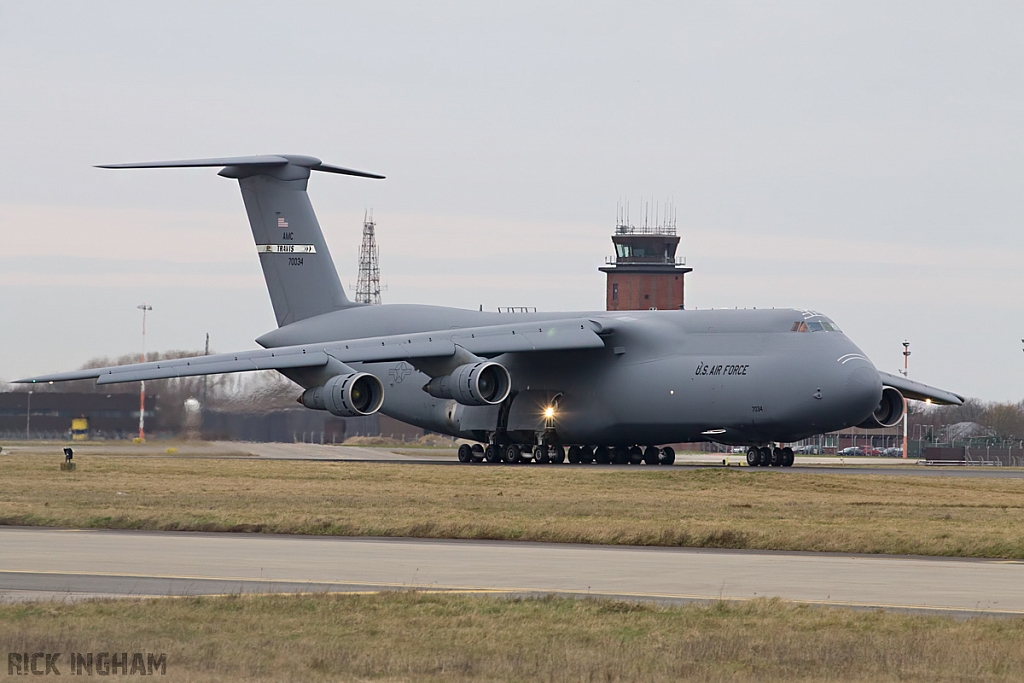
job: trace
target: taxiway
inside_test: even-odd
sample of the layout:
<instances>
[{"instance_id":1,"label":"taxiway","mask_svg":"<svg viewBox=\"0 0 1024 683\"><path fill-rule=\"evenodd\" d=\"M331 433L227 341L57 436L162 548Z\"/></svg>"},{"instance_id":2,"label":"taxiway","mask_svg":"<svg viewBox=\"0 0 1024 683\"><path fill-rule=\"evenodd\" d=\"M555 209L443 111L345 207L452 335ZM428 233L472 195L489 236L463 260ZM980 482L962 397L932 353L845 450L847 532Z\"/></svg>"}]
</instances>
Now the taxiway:
<instances>
[{"instance_id":1,"label":"taxiway","mask_svg":"<svg viewBox=\"0 0 1024 683\"><path fill-rule=\"evenodd\" d=\"M499 542L155 532L0 528L0 599L69 598L96 596L163 596L261 592L368 591L410 589L490 593L587 595L665 602L732 600L772 597L813 604L943 612L1024 615L1024 562L938 558Z\"/></svg>"}]
</instances>

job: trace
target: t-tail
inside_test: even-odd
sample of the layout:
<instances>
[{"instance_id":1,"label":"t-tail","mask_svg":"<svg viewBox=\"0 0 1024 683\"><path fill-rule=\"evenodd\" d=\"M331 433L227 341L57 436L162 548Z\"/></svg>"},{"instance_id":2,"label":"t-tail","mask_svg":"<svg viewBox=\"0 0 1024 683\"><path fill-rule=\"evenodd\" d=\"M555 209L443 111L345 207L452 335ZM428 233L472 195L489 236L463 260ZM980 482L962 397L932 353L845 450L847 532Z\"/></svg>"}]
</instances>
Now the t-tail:
<instances>
[{"instance_id":1,"label":"t-tail","mask_svg":"<svg viewBox=\"0 0 1024 683\"><path fill-rule=\"evenodd\" d=\"M115 169L136 168L223 167L219 175L238 180L278 325L283 326L303 319L356 305L347 298L306 191L311 170L378 179L384 176L328 165L314 157L294 155L266 155L258 156L130 163L98 166Z\"/></svg>"}]
</instances>

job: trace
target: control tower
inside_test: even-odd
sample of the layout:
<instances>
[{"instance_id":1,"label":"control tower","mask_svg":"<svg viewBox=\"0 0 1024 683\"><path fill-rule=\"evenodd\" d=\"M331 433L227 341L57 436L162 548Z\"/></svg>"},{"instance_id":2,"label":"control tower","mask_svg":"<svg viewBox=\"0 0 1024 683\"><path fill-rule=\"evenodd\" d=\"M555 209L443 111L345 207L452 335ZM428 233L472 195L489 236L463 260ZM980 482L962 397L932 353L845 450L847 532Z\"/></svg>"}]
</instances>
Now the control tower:
<instances>
[{"instance_id":1,"label":"control tower","mask_svg":"<svg viewBox=\"0 0 1024 683\"><path fill-rule=\"evenodd\" d=\"M606 258L606 266L599 269L607 274L606 310L672 310L684 308L684 276L693 269L685 266L685 259L676 255L680 239L677 235L674 209L667 205L664 218L651 217L649 210L645 209L642 224L636 227L629 222L628 210L620 208L615 232L612 238L616 255Z\"/></svg>"}]
</instances>

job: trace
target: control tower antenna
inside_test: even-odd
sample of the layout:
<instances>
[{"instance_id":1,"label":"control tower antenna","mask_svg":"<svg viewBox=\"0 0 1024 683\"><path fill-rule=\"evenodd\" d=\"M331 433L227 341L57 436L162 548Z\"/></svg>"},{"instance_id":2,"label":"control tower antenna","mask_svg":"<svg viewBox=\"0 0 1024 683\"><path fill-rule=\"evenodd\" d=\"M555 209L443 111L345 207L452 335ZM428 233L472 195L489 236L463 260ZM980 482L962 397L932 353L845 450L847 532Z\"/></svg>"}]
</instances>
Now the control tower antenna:
<instances>
[{"instance_id":1,"label":"control tower antenna","mask_svg":"<svg viewBox=\"0 0 1024 683\"><path fill-rule=\"evenodd\" d=\"M379 252L375 236L375 224L371 210L364 214L364 219L359 259L359 265L355 299L357 303L368 304L381 304L381 294L379 260Z\"/></svg>"}]
</instances>

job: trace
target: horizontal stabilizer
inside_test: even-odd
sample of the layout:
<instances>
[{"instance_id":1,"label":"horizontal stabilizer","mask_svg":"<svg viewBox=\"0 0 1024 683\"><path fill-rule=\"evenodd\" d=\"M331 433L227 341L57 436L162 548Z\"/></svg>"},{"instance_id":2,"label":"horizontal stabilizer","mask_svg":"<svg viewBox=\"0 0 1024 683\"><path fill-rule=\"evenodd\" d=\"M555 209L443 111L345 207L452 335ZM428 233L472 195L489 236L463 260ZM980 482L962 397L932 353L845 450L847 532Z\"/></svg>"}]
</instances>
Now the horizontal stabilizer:
<instances>
[{"instance_id":1,"label":"horizontal stabilizer","mask_svg":"<svg viewBox=\"0 0 1024 683\"><path fill-rule=\"evenodd\" d=\"M883 385L892 387L900 391L906 398L921 401L927 401L941 405L963 405L965 398L957 394L930 386L901 376L879 371L880 378Z\"/></svg>"},{"instance_id":2,"label":"horizontal stabilizer","mask_svg":"<svg viewBox=\"0 0 1024 683\"><path fill-rule=\"evenodd\" d=\"M97 168L114 169L157 168L200 167L218 167L236 165L267 165L272 166L289 164L288 158L275 155L260 155L258 156L249 156L179 160L139 162L97 165Z\"/></svg>"},{"instance_id":3,"label":"horizontal stabilizer","mask_svg":"<svg viewBox=\"0 0 1024 683\"><path fill-rule=\"evenodd\" d=\"M98 384L105 384L247 371L325 366L332 357L342 363L375 362L391 362L421 358L453 357L458 346L478 356L494 356L506 353L556 351L604 348L604 341L596 334L597 324L588 320L571 319L551 322L513 324L386 336L342 341L290 346L67 372L19 380L15 383L40 383L70 381L96 378Z\"/></svg>"},{"instance_id":4,"label":"horizontal stabilizer","mask_svg":"<svg viewBox=\"0 0 1024 683\"><path fill-rule=\"evenodd\" d=\"M228 167L235 166L250 167L254 166L281 167L289 164L323 172L378 179L384 179L382 175L325 164L319 158L302 155L257 155L247 156L178 160L141 162L97 165L97 168L112 169L167 168L202 167Z\"/></svg>"}]
</instances>

